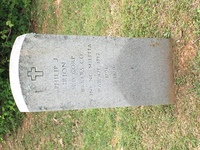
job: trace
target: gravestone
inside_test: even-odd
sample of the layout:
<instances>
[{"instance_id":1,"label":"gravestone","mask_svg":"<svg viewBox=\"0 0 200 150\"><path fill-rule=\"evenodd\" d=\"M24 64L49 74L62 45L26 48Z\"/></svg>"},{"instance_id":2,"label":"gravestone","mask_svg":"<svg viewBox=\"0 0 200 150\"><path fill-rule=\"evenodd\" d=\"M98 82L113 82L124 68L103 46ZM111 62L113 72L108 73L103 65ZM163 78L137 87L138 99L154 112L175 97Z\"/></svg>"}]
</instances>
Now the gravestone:
<instances>
[{"instance_id":1,"label":"gravestone","mask_svg":"<svg viewBox=\"0 0 200 150\"><path fill-rule=\"evenodd\" d=\"M26 34L17 37L13 46L10 61L10 79L11 89L16 103L20 111L25 112L30 112L79 109L92 108L105 108L147 105L162 105L174 103L173 73L172 66L172 48L169 39L145 38L104 37L98 36L78 36L56 35Z\"/></svg>"}]
</instances>

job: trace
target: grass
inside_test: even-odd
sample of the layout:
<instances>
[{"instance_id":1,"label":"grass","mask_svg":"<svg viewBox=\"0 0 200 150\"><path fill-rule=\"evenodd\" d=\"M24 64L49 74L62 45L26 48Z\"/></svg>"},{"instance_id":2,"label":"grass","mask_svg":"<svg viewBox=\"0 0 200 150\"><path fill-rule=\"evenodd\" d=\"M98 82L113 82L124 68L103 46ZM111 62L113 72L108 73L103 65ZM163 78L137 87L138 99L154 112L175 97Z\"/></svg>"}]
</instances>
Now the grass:
<instances>
[{"instance_id":1,"label":"grass","mask_svg":"<svg viewBox=\"0 0 200 150\"><path fill-rule=\"evenodd\" d=\"M200 2L197 0L187 0L173 1L167 0L163 1L153 0L148 1L142 0L116 0L108 1L104 0L100 1L96 0L74 0L76 1L60 0L55 1L51 0L35 0L33 4L32 17L32 22L33 32L40 33L66 34L75 35L102 35L132 37L159 37L172 38L174 54L174 72L176 92L176 104L167 106L135 107L108 109L97 109L36 113L27 113L24 122L17 132L12 135L7 135L3 145L5 149L98 149L114 149L118 150L141 149L164 149L175 150L200 149L200 79L199 81L200 67L199 39L200 33Z\"/></svg>"}]
</instances>

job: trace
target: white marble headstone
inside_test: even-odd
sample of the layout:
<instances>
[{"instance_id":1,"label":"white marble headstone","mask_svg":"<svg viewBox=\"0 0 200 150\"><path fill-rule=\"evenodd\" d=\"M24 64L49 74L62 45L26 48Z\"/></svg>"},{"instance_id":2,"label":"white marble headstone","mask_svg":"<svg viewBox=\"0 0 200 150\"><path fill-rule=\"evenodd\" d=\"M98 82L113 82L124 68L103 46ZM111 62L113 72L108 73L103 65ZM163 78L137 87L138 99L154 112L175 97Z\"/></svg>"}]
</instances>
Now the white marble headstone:
<instances>
[{"instance_id":1,"label":"white marble headstone","mask_svg":"<svg viewBox=\"0 0 200 150\"><path fill-rule=\"evenodd\" d=\"M10 61L10 82L13 95L19 110L23 112L30 112L77 109L118 107L148 105L162 105L174 103L173 73L172 66L172 50L170 40L166 39L146 38L132 38L112 37L90 36L45 35L37 34L25 34L17 38L13 46Z\"/></svg>"}]
</instances>

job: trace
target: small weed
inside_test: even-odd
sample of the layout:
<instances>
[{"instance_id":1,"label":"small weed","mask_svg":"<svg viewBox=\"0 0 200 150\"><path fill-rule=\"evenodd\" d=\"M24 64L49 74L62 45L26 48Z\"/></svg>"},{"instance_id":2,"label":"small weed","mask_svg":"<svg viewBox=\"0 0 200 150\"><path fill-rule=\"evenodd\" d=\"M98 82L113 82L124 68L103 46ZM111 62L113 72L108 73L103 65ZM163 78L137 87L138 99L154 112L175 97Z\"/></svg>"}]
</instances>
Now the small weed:
<instances>
[{"instance_id":1,"label":"small weed","mask_svg":"<svg viewBox=\"0 0 200 150\"><path fill-rule=\"evenodd\" d=\"M6 133L10 135L11 131L15 130L21 125L22 117L23 119L23 114L19 112L14 101L11 93L9 81L8 76L9 68L8 70L9 62L9 58L13 43L14 43L15 38L21 34L25 33L29 31L30 15L30 0L22 0L24 1L16 0L13 1L9 0L2 0L0 3L0 12L1 16L0 29L0 44L1 42L0 49L1 49L0 54L1 59L0 60L0 143L3 139L3 137Z\"/></svg>"},{"instance_id":2,"label":"small weed","mask_svg":"<svg viewBox=\"0 0 200 150\"><path fill-rule=\"evenodd\" d=\"M184 83L184 79L180 77L175 79L175 83L176 85L180 85Z\"/></svg>"}]
</instances>

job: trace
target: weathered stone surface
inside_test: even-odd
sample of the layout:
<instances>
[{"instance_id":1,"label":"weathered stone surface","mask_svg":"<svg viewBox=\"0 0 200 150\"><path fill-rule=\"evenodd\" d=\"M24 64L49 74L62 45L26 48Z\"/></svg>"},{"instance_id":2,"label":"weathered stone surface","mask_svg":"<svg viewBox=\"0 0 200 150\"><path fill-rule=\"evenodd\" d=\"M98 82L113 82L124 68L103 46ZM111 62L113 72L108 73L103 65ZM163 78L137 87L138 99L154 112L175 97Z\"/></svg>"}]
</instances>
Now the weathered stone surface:
<instances>
[{"instance_id":1,"label":"weathered stone surface","mask_svg":"<svg viewBox=\"0 0 200 150\"><path fill-rule=\"evenodd\" d=\"M131 38L111 37L89 36L76 36L54 35L27 34L17 37L11 54L10 67L10 79L12 92L17 105L21 111L35 111L60 110L94 108L122 107L127 106L152 105L161 105L173 103L174 90L173 88L172 51L169 39L144 38Z\"/></svg>"}]
</instances>

